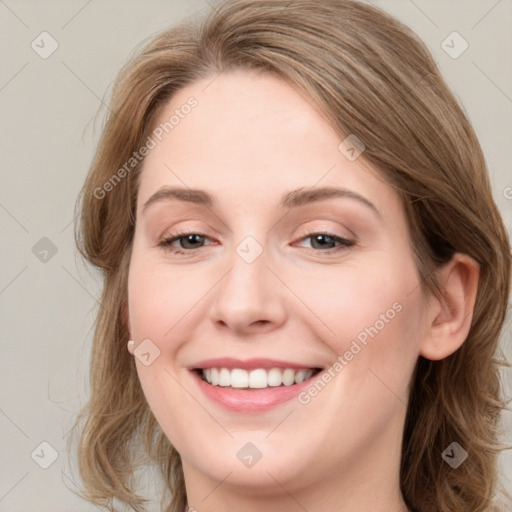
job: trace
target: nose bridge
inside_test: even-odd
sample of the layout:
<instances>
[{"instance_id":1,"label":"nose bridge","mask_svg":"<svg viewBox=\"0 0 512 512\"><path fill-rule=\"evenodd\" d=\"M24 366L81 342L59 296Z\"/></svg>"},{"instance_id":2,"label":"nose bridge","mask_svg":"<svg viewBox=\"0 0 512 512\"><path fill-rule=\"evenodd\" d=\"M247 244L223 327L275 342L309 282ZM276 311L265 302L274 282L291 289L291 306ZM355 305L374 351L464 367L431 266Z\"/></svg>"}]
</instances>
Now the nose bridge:
<instances>
[{"instance_id":1,"label":"nose bridge","mask_svg":"<svg viewBox=\"0 0 512 512\"><path fill-rule=\"evenodd\" d=\"M244 238L239 244L234 247L234 251L230 260L231 270L226 277L226 281L222 291L227 292L224 297L226 304L232 302L231 307L234 311L238 308L248 311L260 308L268 292L268 272L267 265L269 258L268 250L251 235Z\"/></svg>"},{"instance_id":2,"label":"nose bridge","mask_svg":"<svg viewBox=\"0 0 512 512\"><path fill-rule=\"evenodd\" d=\"M284 318L284 305L281 299L277 280L268 267L270 251L266 248L253 236L249 235L245 237L236 245L228 263L230 268L216 288L215 297L210 312L212 321L221 322L235 330L240 331L250 328L257 324L280 324Z\"/></svg>"}]
</instances>

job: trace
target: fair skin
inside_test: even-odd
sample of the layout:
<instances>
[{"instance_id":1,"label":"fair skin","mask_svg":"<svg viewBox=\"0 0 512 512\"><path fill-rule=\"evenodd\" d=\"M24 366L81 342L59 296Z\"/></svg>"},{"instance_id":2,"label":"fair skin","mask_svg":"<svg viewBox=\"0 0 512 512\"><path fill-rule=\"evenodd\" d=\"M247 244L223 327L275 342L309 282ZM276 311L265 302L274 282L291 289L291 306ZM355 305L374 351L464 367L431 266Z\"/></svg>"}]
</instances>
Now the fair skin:
<instances>
[{"instance_id":1,"label":"fair skin","mask_svg":"<svg viewBox=\"0 0 512 512\"><path fill-rule=\"evenodd\" d=\"M479 269L471 259L459 254L439 272L447 300L427 299L421 290L404 211L398 195L360 158L351 162L338 149L341 139L305 95L275 76L238 70L200 81L181 89L162 110L157 124L164 122L193 95L199 104L145 159L138 193L137 216L129 274L127 320L134 345L128 345L131 355L142 341L149 338L161 353L148 367L135 358L142 389L157 421L182 458L189 506L199 511L336 512L406 512L399 488L400 452L410 376L419 355L435 360L445 358L462 345L470 327ZM218 357L283 359L326 369L348 350L356 336L377 322L394 304L402 307L329 383L306 405L293 398L259 414L227 410L203 394L187 367L201 360ZM333 197L287 209L279 205L284 194L300 188L307 190L325 187L344 188L363 197L376 208L350 197ZM207 191L218 204L207 206L176 199L155 200L143 211L144 203L163 186ZM238 245L251 235L263 250L250 264L236 252ZM263 454L253 467L245 467L236 454L249 441ZM158 246L162 240L183 230L201 235L187 244L187 237L175 240L169 248ZM345 247L329 239L325 247L314 233L329 233L355 242ZM189 252L176 255L171 248Z\"/></svg>"}]
</instances>

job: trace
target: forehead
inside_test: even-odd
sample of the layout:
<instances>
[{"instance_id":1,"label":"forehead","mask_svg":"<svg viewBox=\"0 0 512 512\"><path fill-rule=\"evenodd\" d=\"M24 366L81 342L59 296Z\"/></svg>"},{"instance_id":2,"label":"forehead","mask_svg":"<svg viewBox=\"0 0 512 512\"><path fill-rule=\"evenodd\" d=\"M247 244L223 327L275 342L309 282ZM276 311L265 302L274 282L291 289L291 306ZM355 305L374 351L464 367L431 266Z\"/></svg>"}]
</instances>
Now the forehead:
<instances>
[{"instance_id":1,"label":"forehead","mask_svg":"<svg viewBox=\"0 0 512 512\"><path fill-rule=\"evenodd\" d=\"M280 203L284 193L302 187L334 186L346 188L367 197L373 197L374 203L397 202L396 194L362 158L351 162L339 148L343 139L325 119L315 104L296 88L275 75L244 71L234 71L208 77L179 90L161 111L153 129L165 126L174 115L172 126L167 125L168 134L160 128L161 138L149 153L144 161L139 190L139 208L159 187L170 186L206 189L214 195L222 195L226 201L243 205L264 201L268 205ZM194 108L182 108L192 99L197 103Z\"/></svg>"}]
</instances>

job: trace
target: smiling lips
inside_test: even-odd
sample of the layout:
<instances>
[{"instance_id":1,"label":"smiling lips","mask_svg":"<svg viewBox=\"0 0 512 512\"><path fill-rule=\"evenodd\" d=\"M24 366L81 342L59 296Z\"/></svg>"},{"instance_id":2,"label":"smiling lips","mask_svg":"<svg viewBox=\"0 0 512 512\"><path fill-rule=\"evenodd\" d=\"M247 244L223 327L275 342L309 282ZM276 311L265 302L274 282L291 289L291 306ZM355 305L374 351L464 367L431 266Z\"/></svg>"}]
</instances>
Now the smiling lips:
<instances>
[{"instance_id":1,"label":"smiling lips","mask_svg":"<svg viewBox=\"0 0 512 512\"><path fill-rule=\"evenodd\" d=\"M224 359L200 363L196 366L189 368L193 381L203 395L212 403L232 413L241 414L261 414L294 399L311 385L316 374L323 370L320 368L306 367L300 364L268 360L236 361Z\"/></svg>"},{"instance_id":2,"label":"smiling lips","mask_svg":"<svg viewBox=\"0 0 512 512\"><path fill-rule=\"evenodd\" d=\"M311 366L293 362L271 359L252 359L243 361L231 358L217 358L200 362L188 368L197 373L203 381L213 386L228 387L233 389L263 389L271 387L291 386L309 379L322 370L316 365Z\"/></svg>"},{"instance_id":3,"label":"smiling lips","mask_svg":"<svg viewBox=\"0 0 512 512\"><path fill-rule=\"evenodd\" d=\"M225 367L220 368L216 367L201 370L202 377L210 384L214 386L230 387L235 388L260 388L275 387L283 385L288 386L300 383L308 379L315 373L315 369L301 369L297 370L292 368L281 369L276 367L269 369L258 368L250 371L244 369L238 368L229 369Z\"/></svg>"}]
</instances>

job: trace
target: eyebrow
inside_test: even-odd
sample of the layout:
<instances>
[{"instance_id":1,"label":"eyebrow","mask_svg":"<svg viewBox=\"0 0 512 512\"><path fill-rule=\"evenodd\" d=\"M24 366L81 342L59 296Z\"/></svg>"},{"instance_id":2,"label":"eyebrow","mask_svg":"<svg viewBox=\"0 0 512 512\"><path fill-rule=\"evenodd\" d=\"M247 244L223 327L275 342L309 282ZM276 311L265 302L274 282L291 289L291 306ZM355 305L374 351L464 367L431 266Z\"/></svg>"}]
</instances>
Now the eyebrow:
<instances>
[{"instance_id":1,"label":"eyebrow","mask_svg":"<svg viewBox=\"0 0 512 512\"><path fill-rule=\"evenodd\" d=\"M291 191L283 195L280 204L281 208L290 209L316 202L333 198L347 198L355 200L363 204L369 208L382 220L382 217L379 211L373 203L363 196L353 191L344 188L330 187L324 187L305 190L301 188ZM163 201L176 200L192 203L210 208L216 208L217 202L210 194L203 190L195 189L189 189L174 187L163 187L153 194L145 203L141 212L145 212L149 206L155 203Z\"/></svg>"}]
</instances>

